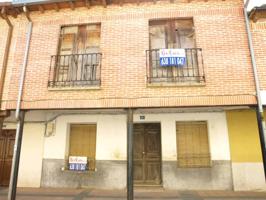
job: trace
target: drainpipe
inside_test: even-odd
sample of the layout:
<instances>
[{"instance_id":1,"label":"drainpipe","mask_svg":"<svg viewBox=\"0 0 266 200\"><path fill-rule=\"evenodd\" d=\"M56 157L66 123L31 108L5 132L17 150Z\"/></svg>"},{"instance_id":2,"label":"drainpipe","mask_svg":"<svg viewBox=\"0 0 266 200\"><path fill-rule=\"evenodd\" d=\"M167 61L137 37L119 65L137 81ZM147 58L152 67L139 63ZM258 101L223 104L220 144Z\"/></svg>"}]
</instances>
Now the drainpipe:
<instances>
[{"instance_id":1,"label":"drainpipe","mask_svg":"<svg viewBox=\"0 0 266 200\"><path fill-rule=\"evenodd\" d=\"M133 109L131 108L128 109L127 118L127 200L132 200L134 199L133 188L133 136Z\"/></svg>"},{"instance_id":2,"label":"drainpipe","mask_svg":"<svg viewBox=\"0 0 266 200\"><path fill-rule=\"evenodd\" d=\"M244 6L244 12L246 28L247 33L248 37L248 42L250 53L252 64L253 71L255 84L256 89L257 107L256 112L257 116L257 120L259 132L259 134L261 146L262 155L264 167L264 173L266 179L266 154L265 150L266 148L265 143L266 145L265 136L265 122L263 108L261 96L260 86L258 74L257 69L255 56L254 51L252 40L252 34L250 28L250 23L247 10L249 3L250 0L247 0Z\"/></svg>"},{"instance_id":3,"label":"drainpipe","mask_svg":"<svg viewBox=\"0 0 266 200\"><path fill-rule=\"evenodd\" d=\"M16 111L15 116L17 121L18 119L19 121L19 115L21 106L21 102L23 90L25 77L26 69L27 64L28 60L29 49L31 37L32 32L32 28L33 24L29 16L29 13L25 5L23 8L23 9L29 22L28 27L27 37L26 46L23 63L22 68L22 70L20 80L18 95Z\"/></svg>"},{"instance_id":4,"label":"drainpipe","mask_svg":"<svg viewBox=\"0 0 266 200\"><path fill-rule=\"evenodd\" d=\"M11 44L11 40L13 32L13 26L10 21L6 13L6 11L5 7L3 7L0 14L1 16L6 22L8 26L8 33L5 47L5 51L4 54L2 67L0 81L0 99L1 100L2 100L3 94L4 83L5 79L7 66L8 62L9 53ZM7 112L6 115L0 120L0 130L2 129L3 121L4 117L5 117L9 114ZM0 101L0 109L3 102L1 101Z\"/></svg>"},{"instance_id":5,"label":"drainpipe","mask_svg":"<svg viewBox=\"0 0 266 200\"><path fill-rule=\"evenodd\" d=\"M21 106L21 102L23 91L25 76L27 63L28 59L30 42L31 39L32 29L33 24L29 16L29 13L26 7L24 5L23 9L29 22L28 25L27 38L26 43L26 47L24 57L21 74L20 78L19 89L18 94L16 111L15 115L17 123L16 136L15 140L13 157L12 164L10 179L9 189L8 194L8 200L15 200L16 198L17 179L18 175L20 156L22 139L24 122L25 112L24 110L20 110Z\"/></svg>"}]
</instances>

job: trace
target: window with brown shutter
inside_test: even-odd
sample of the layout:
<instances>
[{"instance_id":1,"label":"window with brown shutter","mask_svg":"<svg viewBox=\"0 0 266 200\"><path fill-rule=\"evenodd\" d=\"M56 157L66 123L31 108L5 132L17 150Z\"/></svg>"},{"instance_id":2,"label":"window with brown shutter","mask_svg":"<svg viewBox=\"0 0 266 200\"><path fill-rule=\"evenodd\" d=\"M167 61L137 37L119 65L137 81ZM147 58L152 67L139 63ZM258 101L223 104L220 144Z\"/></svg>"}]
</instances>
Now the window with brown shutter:
<instances>
[{"instance_id":1,"label":"window with brown shutter","mask_svg":"<svg viewBox=\"0 0 266 200\"><path fill-rule=\"evenodd\" d=\"M210 167L211 165L210 153L209 148L208 136L207 123L206 121L192 121L188 122L176 122L176 129L177 151L177 159L178 167L182 167L186 168L193 167Z\"/></svg>"},{"instance_id":2,"label":"window with brown shutter","mask_svg":"<svg viewBox=\"0 0 266 200\"><path fill-rule=\"evenodd\" d=\"M66 26L61 28L57 55L51 56L51 63L49 75L49 81L48 86L57 87L77 87L92 86L96 86L100 85L101 63L100 38L101 28L101 24L82 24L84 25Z\"/></svg>"},{"instance_id":3,"label":"window with brown shutter","mask_svg":"<svg viewBox=\"0 0 266 200\"><path fill-rule=\"evenodd\" d=\"M150 21L149 24L150 45L150 49L172 48L195 48L196 46L195 34L194 29L193 20L191 19L169 19L167 20L160 20Z\"/></svg>"},{"instance_id":4,"label":"window with brown shutter","mask_svg":"<svg viewBox=\"0 0 266 200\"><path fill-rule=\"evenodd\" d=\"M87 157L88 161L88 170L95 170L95 165L96 145L96 124L71 124L70 127L69 148L69 156L82 156Z\"/></svg>"},{"instance_id":5,"label":"window with brown shutter","mask_svg":"<svg viewBox=\"0 0 266 200\"><path fill-rule=\"evenodd\" d=\"M100 51L100 32L101 28L100 24L90 24L86 25L70 26L62 27L60 36L59 47L59 55L79 54L92 53L99 53Z\"/></svg>"},{"instance_id":6,"label":"window with brown shutter","mask_svg":"<svg viewBox=\"0 0 266 200\"><path fill-rule=\"evenodd\" d=\"M149 23L149 32L150 46L147 52L148 69L147 70L149 83L168 82L178 82L197 83L202 82L204 78L203 67L203 62L202 57L201 48L197 48L196 41L195 31L193 19L185 18L179 19L152 20ZM161 66L160 59L160 49L182 49L185 53L186 61L184 65L177 65Z\"/></svg>"}]
</instances>

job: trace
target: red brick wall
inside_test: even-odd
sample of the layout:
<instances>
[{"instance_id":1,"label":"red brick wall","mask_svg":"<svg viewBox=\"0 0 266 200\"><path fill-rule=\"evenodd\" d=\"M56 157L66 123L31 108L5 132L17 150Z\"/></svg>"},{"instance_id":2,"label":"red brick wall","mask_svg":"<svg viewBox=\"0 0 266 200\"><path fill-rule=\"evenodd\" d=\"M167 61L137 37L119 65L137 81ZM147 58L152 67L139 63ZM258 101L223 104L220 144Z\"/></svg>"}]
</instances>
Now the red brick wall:
<instances>
[{"instance_id":1,"label":"red brick wall","mask_svg":"<svg viewBox=\"0 0 266 200\"><path fill-rule=\"evenodd\" d=\"M8 27L7 23L3 20L1 18L0 23L0 31L1 29L0 38L0 76L1 76L3 64L4 57L6 45L7 38L8 32Z\"/></svg>"},{"instance_id":2,"label":"red brick wall","mask_svg":"<svg viewBox=\"0 0 266 200\"><path fill-rule=\"evenodd\" d=\"M91 9L81 8L75 10L47 11L43 14L36 12L30 14L34 25L30 49L29 61L27 68L25 86L23 96L23 108L57 108L118 107L137 106L141 107L174 106L221 105L255 104L253 76L250 61L242 7L242 0L229 0L225 1L213 0L208 2L202 1L193 1L189 3L168 2L148 3L138 5L126 4L122 6L92 7ZM205 86L146 87L146 61L145 52L149 47L148 21L152 19L173 18L193 16L196 33L197 48L203 48L204 64L206 82ZM56 54L60 25L101 22L101 48L103 55L101 77L101 90L48 91L47 85L50 60L50 56ZM26 19L23 15L13 21L15 28L12 49L13 58L9 64L8 79L6 84L3 108L10 109L15 108L15 102L18 91L18 81L25 47L26 33Z\"/></svg>"},{"instance_id":3,"label":"red brick wall","mask_svg":"<svg viewBox=\"0 0 266 200\"><path fill-rule=\"evenodd\" d=\"M266 90L266 20L261 20L259 21L251 24L252 33L253 39L253 43L256 61L258 72L261 89L262 90Z\"/></svg>"}]
</instances>

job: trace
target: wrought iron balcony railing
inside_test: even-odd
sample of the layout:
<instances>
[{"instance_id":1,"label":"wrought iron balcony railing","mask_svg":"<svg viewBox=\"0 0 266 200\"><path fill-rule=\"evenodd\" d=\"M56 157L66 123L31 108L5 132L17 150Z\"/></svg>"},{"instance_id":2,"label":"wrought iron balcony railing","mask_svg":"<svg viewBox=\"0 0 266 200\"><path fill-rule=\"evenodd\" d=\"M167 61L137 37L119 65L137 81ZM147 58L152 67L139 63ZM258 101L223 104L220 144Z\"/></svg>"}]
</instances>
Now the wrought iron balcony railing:
<instances>
[{"instance_id":1,"label":"wrought iron balcony railing","mask_svg":"<svg viewBox=\"0 0 266 200\"><path fill-rule=\"evenodd\" d=\"M57 55L51 56L48 87L77 87L92 86L96 86L100 85L101 69L101 53L90 53L86 54L81 54L61 55Z\"/></svg>"},{"instance_id":2,"label":"wrought iron balcony railing","mask_svg":"<svg viewBox=\"0 0 266 200\"><path fill-rule=\"evenodd\" d=\"M204 69L202 50L201 48L185 48L186 60L185 65L181 66L180 65L172 66L160 66L160 58L159 53L160 49L152 49L146 51L146 55L147 79L148 83L159 83L168 82L175 83L173 82L182 83L200 83L205 82Z\"/></svg>"}]
</instances>

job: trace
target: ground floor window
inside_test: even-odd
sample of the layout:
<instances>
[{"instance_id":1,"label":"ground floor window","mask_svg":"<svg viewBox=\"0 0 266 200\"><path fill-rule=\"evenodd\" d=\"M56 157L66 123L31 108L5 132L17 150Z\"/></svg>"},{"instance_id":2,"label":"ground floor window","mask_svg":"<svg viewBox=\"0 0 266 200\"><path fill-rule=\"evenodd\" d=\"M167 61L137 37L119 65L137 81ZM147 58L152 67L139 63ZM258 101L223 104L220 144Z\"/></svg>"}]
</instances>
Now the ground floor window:
<instances>
[{"instance_id":1,"label":"ground floor window","mask_svg":"<svg viewBox=\"0 0 266 200\"><path fill-rule=\"evenodd\" d=\"M88 162L87 165L87 169L90 170L95 170L95 165L96 145L96 124L71 124L70 127L69 148L69 156L82 156L87 157Z\"/></svg>"},{"instance_id":2,"label":"ground floor window","mask_svg":"<svg viewBox=\"0 0 266 200\"><path fill-rule=\"evenodd\" d=\"M209 145L208 139L208 135L207 122L205 121L192 121L186 122L188 121L184 122L176 122L176 128L177 150L177 159L178 167L209 167L211 164Z\"/></svg>"}]
</instances>

